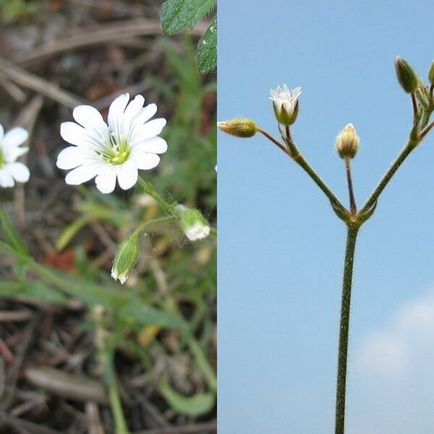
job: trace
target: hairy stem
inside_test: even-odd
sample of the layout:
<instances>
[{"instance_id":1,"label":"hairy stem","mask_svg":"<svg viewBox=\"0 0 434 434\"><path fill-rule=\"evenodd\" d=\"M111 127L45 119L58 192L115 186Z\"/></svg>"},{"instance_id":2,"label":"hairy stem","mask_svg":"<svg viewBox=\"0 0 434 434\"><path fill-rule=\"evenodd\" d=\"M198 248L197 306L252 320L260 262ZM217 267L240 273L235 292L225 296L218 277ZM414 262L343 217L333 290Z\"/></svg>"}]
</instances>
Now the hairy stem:
<instances>
[{"instance_id":1,"label":"hairy stem","mask_svg":"<svg viewBox=\"0 0 434 434\"><path fill-rule=\"evenodd\" d=\"M350 160L349 158L345 158L345 164L349 194L350 207L350 211L353 216L355 216L357 212L357 207L356 205L354 191L353 186L351 169Z\"/></svg>"},{"instance_id":2,"label":"hairy stem","mask_svg":"<svg viewBox=\"0 0 434 434\"><path fill-rule=\"evenodd\" d=\"M416 146L420 141L419 139L415 140L410 138L398 156L387 171L359 213L363 213L369 210L375 203L382 192L401 165Z\"/></svg>"},{"instance_id":3,"label":"hairy stem","mask_svg":"<svg viewBox=\"0 0 434 434\"><path fill-rule=\"evenodd\" d=\"M350 223L347 227L347 240L344 267L341 309L339 339L338 360L336 400L335 434L344 434L345 422L346 383L347 371L347 365L348 343L350 315L351 296L354 257L357 235L359 227Z\"/></svg>"}]
</instances>

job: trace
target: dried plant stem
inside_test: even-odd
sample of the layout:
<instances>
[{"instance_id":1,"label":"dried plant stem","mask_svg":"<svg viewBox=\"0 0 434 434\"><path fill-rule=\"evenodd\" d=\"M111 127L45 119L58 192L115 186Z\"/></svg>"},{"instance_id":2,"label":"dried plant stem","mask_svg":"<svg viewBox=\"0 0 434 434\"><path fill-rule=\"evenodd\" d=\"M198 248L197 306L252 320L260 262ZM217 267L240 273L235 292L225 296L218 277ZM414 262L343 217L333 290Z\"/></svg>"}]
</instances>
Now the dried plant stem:
<instances>
[{"instance_id":1,"label":"dried plant stem","mask_svg":"<svg viewBox=\"0 0 434 434\"><path fill-rule=\"evenodd\" d=\"M350 224L347 227L347 240L344 266L341 310L339 336L338 363L336 399L336 407L335 434L344 434L345 422L346 383L347 371L347 361L350 313L352 283L354 256L359 226Z\"/></svg>"}]
</instances>

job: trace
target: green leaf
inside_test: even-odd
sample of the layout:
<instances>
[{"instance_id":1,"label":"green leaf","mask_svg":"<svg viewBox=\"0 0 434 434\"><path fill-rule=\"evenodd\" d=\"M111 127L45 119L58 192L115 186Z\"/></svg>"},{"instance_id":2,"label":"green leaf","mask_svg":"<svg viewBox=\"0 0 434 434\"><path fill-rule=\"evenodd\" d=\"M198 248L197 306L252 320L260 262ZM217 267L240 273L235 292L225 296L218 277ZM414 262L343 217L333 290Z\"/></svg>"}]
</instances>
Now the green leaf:
<instances>
[{"instance_id":1,"label":"green leaf","mask_svg":"<svg viewBox=\"0 0 434 434\"><path fill-rule=\"evenodd\" d=\"M67 302L67 298L61 293L59 291L44 285L38 282L23 282L0 280L0 297L11 298L19 296L23 296L55 304L64 304Z\"/></svg>"},{"instance_id":2,"label":"green leaf","mask_svg":"<svg viewBox=\"0 0 434 434\"><path fill-rule=\"evenodd\" d=\"M12 224L8 216L4 210L0 210L0 219L1 227L4 233L5 237L11 247L12 246L14 250L24 256L27 256L28 254L27 248L24 242Z\"/></svg>"},{"instance_id":3,"label":"green leaf","mask_svg":"<svg viewBox=\"0 0 434 434\"><path fill-rule=\"evenodd\" d=\"M168 383L162 383L159 388L160 392L172 408L179 413L195 417L205 414L212 410L215 404L215 395L211 393L202 393L189 397L184 396L175 391Z\"/></svg>"},{"instance_id":4,"label":"green leaf","mask_svg":"<svg viewBox=\"0 0 434 434\"><path fill-rule=\"evenodd\" d=\"M144 302L138 297L131 295L126 303L119 312L120 317L128 322L145 325L152 324L170 328L180 328L184 327L183 321L177 316L163 311Z\"/></svg>"},{"instance_id":5,"label":"green leaf","mask_svg":"<svg viewBox=\"0 0 434 434\"><path fill-rule=\"evenodd\" d=\"M206 358L202 349L194 338L189 338L188 344L197 364L202 372L204 376L207 381L208 385L212 391L216 392L217 388L217 382L216 377L214 371Z\"/></svg>"},{"instance_id":6,"label":"green leaf","mask_svg":"<svg viewBox=\"0 0 434 434\"><path fill-rule=\"evenodd\" d=\"M81 229L88 223L93 220L92 216L83 216L77 219L65 228L59 237L56 242L56 249L59 251L63 250L70 242L74 238L77 233Z\"/></svg>"},{"instance_id":7,"label":"green leaf","mask_svg":"<svg viewBox=\"0 0 434 434\"><path fill-rule=\"evenodd\" d=\"M217 20L218 19L214 18L209 27L207 31L203 36L199 42L196 55L196 59L198 67L201 73L206 73L210 71L215 69L217 64Z\"/></svg>"},{"instance_id":8,"label":"green leaf","mask_svg":"<svg viewBox=\"0 0 434 434\"><path fill-rule=\"evenodd\" d=\"M215 6L215 0L167 0L162 4L161 17L161 23L164 32L172 35L186 28L190 28L191 29L211 11Z\"/></svg>"}]
</instances>

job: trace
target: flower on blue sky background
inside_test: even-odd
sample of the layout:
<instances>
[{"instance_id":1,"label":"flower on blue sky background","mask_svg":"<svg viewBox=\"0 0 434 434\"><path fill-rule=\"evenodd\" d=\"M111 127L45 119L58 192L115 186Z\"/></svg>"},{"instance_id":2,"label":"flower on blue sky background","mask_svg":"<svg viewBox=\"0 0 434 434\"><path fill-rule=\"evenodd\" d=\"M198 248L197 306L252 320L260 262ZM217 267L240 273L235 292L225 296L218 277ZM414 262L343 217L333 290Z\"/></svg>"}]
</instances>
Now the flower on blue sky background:
<instances>
[{"instance_id":1,"label":"flower on blue sky background","mask_svg":"<svg viewBox=\"0 0 434 434\"><path fill-rule=\"evenodd\" d=\"M274 89L270 89L270 97L269 97L272 101L275 114L278 122L284 125L290 125L295 122L298 112L298 99L302 91L300 87L297 87L291 90L286 84L281 85L283 86L278 86Z\"/></svg>"},{"instance_id":2,"label":"flower on blue sky background","mask_svg":"<svg viewBox=\"0 0 434 434\"><path fill-rule=\"evenodd\" d=\"M20 127L16 127L5 133L2 125L0 123L0 187L13 187L17 181L18 182L24 183L28 181L30 174L29 170L23 163L16 161L19 157L27 152L29 149L20 146L25 143L28 138L28 132L24 129Z\"/></svg>"},{"instance_id":3,"label":"flower on blue sky background","mask_svg":"<svg viewBox=\"0 0 434 434\"><path fill-rule=\"evenodd\" d=\"M127 190L133 187L138 179L138 170L148 170L157 166L160 160L159 155L167 151L167 142L159 136L167 121L162 118L150 120L155 114L157 110L156 104L150 104L144 107L145 98L139 94L131 101L128 93L120 96L114 100L110 106L107 124L97 109L88 105L77 106L73 111L74 122L65 122L61 124L60 133L63 139L72 145L61 151L56 164L60 169L71 170L66 176L65 180L67 184L78 185L95 178L96 186L101 193L110 193L114 191L117 181L121 189Z\"/></svg>"}]
</instances>

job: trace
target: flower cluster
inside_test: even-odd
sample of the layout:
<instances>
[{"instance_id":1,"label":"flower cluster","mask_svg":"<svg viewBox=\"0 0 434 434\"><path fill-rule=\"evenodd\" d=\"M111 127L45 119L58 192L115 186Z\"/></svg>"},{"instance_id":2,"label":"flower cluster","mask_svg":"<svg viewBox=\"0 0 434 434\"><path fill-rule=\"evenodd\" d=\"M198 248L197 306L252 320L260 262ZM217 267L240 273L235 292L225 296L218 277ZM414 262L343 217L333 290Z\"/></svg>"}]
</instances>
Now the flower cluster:
<instances>
[{"instance_id":1,"label":"flower cluster","mask_svg":"<svg viewBox=\"0 0 434 434\"><path fill-rule=\"evenodd\" d=\"M120 96L113 101L109 108L107 124L97 109L88 105L77 106L73 111L74 122L65 122L61 124L60 133L63 139L72 145L61 151L57 160L57 165L60 169L71 170L66 176L65 180L67 184L78 185L95 178L96 186L101 193L113 193L117 181L121 189L127 190L134 186L138 179L138 170L148 170L157 166L160 160L159 155L167 151L167 142L159 136L167 121L162 118L150 120L155 114L158 108L154 103L143 107L145 100L142 95L138 95L131 101L128 93Z\"/></svg>"},{"instance_id":2,"label":"flower cluster","mask_svg":"<svg viewBox=\"0 0 434 434\"><path fill-rule=\"evenodd\" d=\"M6 188L15 186L15 182L25 183L29 180L30 173L27 167L22 163L17 161L18 157L24 154L28 151L28 148L20 147L25 143L28 138L28 134L26 130L20 127L16 127L5 133L2 125L0 123L0 186Z\"/></svg>"}]
</instances>

